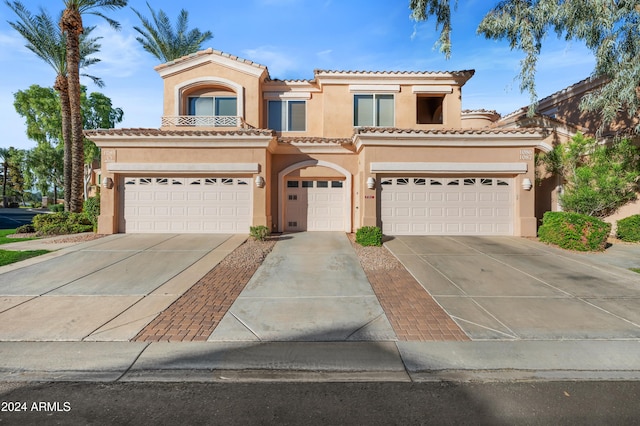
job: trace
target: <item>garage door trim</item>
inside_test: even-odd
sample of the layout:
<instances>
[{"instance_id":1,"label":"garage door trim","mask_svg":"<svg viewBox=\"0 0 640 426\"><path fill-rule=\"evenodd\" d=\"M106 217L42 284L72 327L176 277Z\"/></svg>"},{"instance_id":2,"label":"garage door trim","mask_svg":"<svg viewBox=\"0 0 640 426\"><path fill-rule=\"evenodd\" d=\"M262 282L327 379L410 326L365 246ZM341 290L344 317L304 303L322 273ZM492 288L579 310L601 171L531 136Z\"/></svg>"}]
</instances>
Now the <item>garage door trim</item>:
<instances>
[{"instance_id":1,"label":"garage door trim","mask_svg":"<svg viewBox=\"0 0 640 426\"><path fill-rule=\"evenodd\" d=\"M384 173L388 172L399 173L471 173L475 174L479 173L500 174L522 174L528 172L528 167L527 163L467 163L462 162L458 163L448 162L371 162L370 167L371 173Z\"/></svg>"}]
</instances>

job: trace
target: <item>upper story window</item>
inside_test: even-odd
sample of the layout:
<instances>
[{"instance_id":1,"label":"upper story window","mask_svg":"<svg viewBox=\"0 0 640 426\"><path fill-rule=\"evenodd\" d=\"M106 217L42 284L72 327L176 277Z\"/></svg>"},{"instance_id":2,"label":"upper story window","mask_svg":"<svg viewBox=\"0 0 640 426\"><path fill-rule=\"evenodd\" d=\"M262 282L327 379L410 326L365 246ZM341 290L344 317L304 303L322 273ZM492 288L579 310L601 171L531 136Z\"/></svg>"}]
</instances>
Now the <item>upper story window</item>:
<instances>
[{"instance_id":1,"label":"upper story window","mask_svg":"<svg viewBox=\"0 0 640 426\"><path fill-rule=\"evenodd\" d=\"M429 95L417 94L417 124L443 124L443 107L444 95Z\"/></svg>"},{"instance_id":2,"label":"upper story window","mask_svg":"<svg viewBox=\"0 0 640 426\"><path fill-rule=\"evenodd\" d=\"M193 116L237 116L237 97L221 96L200 96L198 97L188 97L188 115Z\"/></svg>"},{"instance_id":3,"label":"upper story window","mask_svg":"<svg viewBox=\"0 0 640 426\"><path fill-rule=\"evenodd\" d=\"M276 131L306 131L306 102L302 100L268 100L268 127Z\"/></svg>"},{"instance_id":4,"label":"upper story window","mask_svg":"<svg viewBox=\"0 0 640 426\"><path fill-rule=\"evenodd\" d=\"M354 126L368 127L393 127L395 122L394 105L394 94L354 94Z\"/></svg>"}]
</instances>

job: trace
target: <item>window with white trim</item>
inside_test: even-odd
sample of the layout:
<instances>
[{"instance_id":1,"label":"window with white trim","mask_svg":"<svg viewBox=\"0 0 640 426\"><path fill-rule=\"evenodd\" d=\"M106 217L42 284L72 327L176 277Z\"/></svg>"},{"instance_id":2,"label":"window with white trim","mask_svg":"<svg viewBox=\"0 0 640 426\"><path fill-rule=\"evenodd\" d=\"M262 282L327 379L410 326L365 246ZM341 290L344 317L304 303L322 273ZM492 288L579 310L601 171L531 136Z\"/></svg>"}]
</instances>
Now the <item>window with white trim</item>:
<instances>
[{"instance_id":1,"label":"window with white trim","mask_svg":"<svg viewBox=\"0 0 640 426\"><path fill-rule=\"evenodd\" d=\"M393 127L395 122L394 103L394 94L354 94L354 126L363 127Z\"/></svg>"},{"instance_id":2,"label":"window with white trim","mask_svg":"<svg viewBox=\"0 0 640 426\"><path fill-rule=\"evenodd\" d=\"M218 96L214 97L208 96L204 96L200 97L188 97L188 115L193 116L237 116L237 98L228 96Z\"/></svg>"},{"instance_id":3,"label":"window with white trim","mask_svg":"<svg viewBox=\"0 0 640 426\"><path fill-rule=\"evenodd\" d=\"M302 100L268 100L268 128L278 131L289 131L293 132L298 131L302 132L306 130L306 101Z\"/></svg>"}]
</instances>

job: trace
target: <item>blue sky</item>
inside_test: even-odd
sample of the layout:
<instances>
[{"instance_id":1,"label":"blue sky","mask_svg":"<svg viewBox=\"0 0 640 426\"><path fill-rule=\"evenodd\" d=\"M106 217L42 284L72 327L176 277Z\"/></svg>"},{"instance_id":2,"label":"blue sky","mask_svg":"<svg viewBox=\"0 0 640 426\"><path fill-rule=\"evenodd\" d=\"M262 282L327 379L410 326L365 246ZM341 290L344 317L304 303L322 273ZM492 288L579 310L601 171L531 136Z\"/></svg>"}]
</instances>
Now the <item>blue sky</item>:
<instances>
[{"instance_id":1,"label":"blue sky","mask_svg":"<svg viewBox=\"0 0 640 426\"><path fill-rule=\"evenodd\" d=\"M433 20L418 24L410 19L409 0L218 0L207 2L178 2L166 0L150 0L151 7L165 11L173 20L183 4L190 13L190 27L213 31L214 37L204 45L266 65L273 79L312 79L314 70L447 71L475 69L477 74L463 87L463 109L493 109L504 115L528 104L529 96L520 92L517 77L522 53L510 50L507 42L488 40L476 34L476 27L492 3L482 0L460 0L453 19L452 56L448 61L434 46L438 34ZM88 15L84 25L97 25L94 35L103 37L101 52L95 55L103 61L87 71L101 77L107 85L101 90L84 80L90 91L100 91L112 99L114 106L124 109L124 120L118 127L159 127L162 113L162 80L152 68L159 63L140 47L133 26L140 24L134 13L129 7L107 15L121 22L122 28L118 33L98 18ZM6 22L16 18L3 1L0 5L0 67L3 71L0 81L0 127L2 131L1 147L31 148L36 144L26 138L24 121L13 108L13 94L34 84L51 87L55 77L50 68L24 47L24 41ZM568 43L551 35L546 41L538 66L537 81L538 94L541 98L581 80L590 74L594 63L592 54L579 42ZM56 17L63 6L63 0L22 0L33 13L43 6ZM130 0L129 5L149 16L145 0Z\"/></svg>"}]
</instances>

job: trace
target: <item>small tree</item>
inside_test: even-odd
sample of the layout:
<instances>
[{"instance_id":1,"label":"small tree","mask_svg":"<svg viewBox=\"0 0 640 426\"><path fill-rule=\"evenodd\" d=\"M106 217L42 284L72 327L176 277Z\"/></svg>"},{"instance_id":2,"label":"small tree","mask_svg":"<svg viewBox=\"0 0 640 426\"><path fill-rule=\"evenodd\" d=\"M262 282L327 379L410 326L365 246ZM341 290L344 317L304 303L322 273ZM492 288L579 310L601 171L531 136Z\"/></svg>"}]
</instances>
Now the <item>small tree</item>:
<instances>
[{"instance_id":1,"label":"small tree","mask_svg":"<svg viewBox=\"0 0 640 426\"><path fill-rule=\"evenodd\" d=\"M627 140L620 140L607 145L600 144L594 139L578 134L565 144L557 145L552 151L542 156L541 159L548 172L560 176L563 182L563 192L559 197L560 204L565 211L578 213L602 218L611 214L628 202L635 199L640 175L640 154L637 148Z\"/></svg>"}]
</instances>

